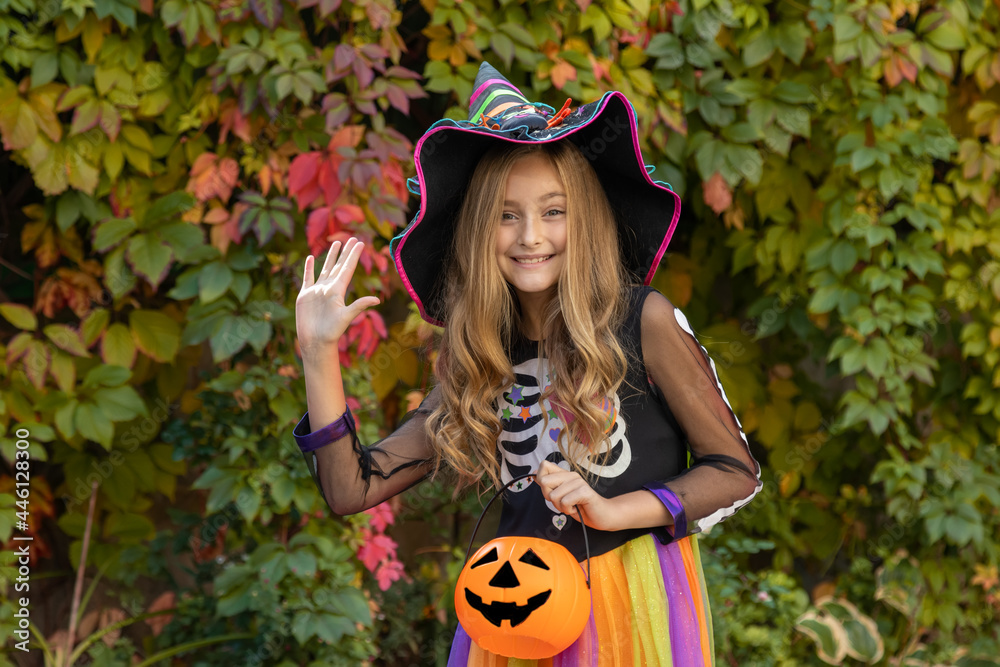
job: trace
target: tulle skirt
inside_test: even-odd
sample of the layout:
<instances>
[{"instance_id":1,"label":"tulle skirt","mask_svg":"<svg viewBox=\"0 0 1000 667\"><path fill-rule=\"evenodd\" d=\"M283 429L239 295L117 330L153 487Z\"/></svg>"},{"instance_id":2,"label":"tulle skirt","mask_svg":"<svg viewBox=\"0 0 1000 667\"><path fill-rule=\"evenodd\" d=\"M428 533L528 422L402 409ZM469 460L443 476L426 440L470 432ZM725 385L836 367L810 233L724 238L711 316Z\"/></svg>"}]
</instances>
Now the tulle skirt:
<instances>
[{"instance_id":1,"label":"tulle skirt","mask_svg":"<svg viewBox=\"0 0 1000 667\"><path fill-rule=\"evenodd\" d=\"M692 535L664 546L648 534L592 559L592 606L589 622L580 638L566 650L551 658L537 661L502 657L483 650L472 641L460 624L453 641L448 667L618 667L634 665L648 667L709 667L714 665L714 648L710 607L696 538Z\"/></svg>"}]
</instances>

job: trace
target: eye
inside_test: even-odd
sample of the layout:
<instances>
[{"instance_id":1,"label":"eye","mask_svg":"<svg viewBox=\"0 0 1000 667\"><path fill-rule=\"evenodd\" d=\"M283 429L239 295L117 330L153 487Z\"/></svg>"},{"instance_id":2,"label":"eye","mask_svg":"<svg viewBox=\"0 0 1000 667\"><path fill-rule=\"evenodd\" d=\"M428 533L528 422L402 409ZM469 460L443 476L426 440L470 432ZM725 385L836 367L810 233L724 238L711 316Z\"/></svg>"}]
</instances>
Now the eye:
<instances>
[{"instance_id":1,"label":"eye","mask_svg":"<svg viewBox=\"0 0 1000 667\"><path fill-rule=\"evenodd\" d=\"M519 561L523 562L541 569L548 570L550 569L545 562L541 560L533 550L529 549L520 557Z\"/></svg>"},{"instance_id":2,"label":"eye","mask_svg":"<svg viewBox=\"0 0 1000 667\"><path fill-rule=\"evenodd\" d=\"M470 569L474 569L478 567L498 560L498 552L497 548L494 548L470 566Z\"/></svg>"},{"instance_id":3,"label":"eye","mask_svg":"<svg viewBox=\"0 0 1000 667\"><path fill-rule=\"evenodd\" d=\"M562 215L566 212L565 211L558 209L552 209L548 211L547 210L546 215L551 215L555 216L558 215Z\"/></svg>"}]
</instances>

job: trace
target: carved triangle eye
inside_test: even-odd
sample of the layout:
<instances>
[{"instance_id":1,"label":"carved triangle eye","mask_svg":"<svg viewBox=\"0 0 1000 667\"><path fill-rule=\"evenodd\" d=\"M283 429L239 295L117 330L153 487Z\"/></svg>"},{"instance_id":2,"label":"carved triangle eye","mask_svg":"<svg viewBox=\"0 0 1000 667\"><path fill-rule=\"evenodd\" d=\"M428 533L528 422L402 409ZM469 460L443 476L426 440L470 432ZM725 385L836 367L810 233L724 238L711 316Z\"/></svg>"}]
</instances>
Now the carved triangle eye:
<instances>
[{"instance_id":1,"label":"carved triangle eye","mask_svg":"<svg viewBox=\"0 0 1000 667\"><path fill-rule=\"evenodd\" d=\"M519 561L520 561L541 569L548 570L550 569L547 565L534 551L529 548L520 558Z\"/></svg>"},{"instance_id":2,"label":"carved triangle eye","mask_svg":"<svg viewBox=\"0 0 1000 667\"><path fill-rule=\"evenodd\" d=\"M474 569L478 567L498 560L498 551L495 546L492 550L483 556L470 566L470 569Z\"/></svg>"}]
</instances>

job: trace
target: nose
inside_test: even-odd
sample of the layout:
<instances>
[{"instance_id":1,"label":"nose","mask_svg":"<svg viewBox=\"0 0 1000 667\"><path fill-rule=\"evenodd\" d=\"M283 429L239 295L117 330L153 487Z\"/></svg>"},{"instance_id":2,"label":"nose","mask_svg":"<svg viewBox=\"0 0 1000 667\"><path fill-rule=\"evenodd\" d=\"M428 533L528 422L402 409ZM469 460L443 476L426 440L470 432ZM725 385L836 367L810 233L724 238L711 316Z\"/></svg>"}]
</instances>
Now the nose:
<instances>
[{"instance_id":1,"label":"nose","mask_svg":"<svg viewBox=\"0 0 1000 667\"><path fill-rule=\"evenodd\" d=\"M490 581L489 585L493 587L504 588L514 588L519 587L520 583L509 561L503 565Z\"/></svg>"},{"instance_id":2,"label":"nose","mask_svg":"<svg viewBox=\"0 0 1000 667\"><path fill-rule=\"evenodd\" d=\"M532 247L540 244L542 239L541 230L541 221L536 218L534 214L528 214L523 217L520 227L519 241L522 246L528 247Z\"/></svg>"}]
</instances>

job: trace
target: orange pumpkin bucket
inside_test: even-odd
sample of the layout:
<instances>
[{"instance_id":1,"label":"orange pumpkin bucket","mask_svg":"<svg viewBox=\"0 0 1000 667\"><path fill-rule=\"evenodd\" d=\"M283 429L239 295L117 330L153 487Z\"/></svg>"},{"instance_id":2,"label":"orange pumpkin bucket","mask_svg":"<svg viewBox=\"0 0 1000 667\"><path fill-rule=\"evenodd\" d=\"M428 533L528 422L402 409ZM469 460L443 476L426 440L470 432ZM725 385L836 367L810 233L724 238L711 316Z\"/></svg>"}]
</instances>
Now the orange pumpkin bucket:
<instances>
[{"instance_id":1,"label":"orange pumpkin bucket","mask_svg":"<svg viewBox=\"0 0 1000 667\"><path fill-rule=\"evenodd\" d=\"M487 509L510 484L533 475L515 477L488 502L473 532L465 564L458 578L455 594L456 613L462 626L473 641L483 649L502 656L523 659L544 659L555 655L570 647L582 633L591 614L589 548L581 511L577 510L583 528L588 561L586 578L576 558L562 545L544 539L521 536L498 537L485 544L470 558L468 554Z\"/></svg>"}]
</instances>

